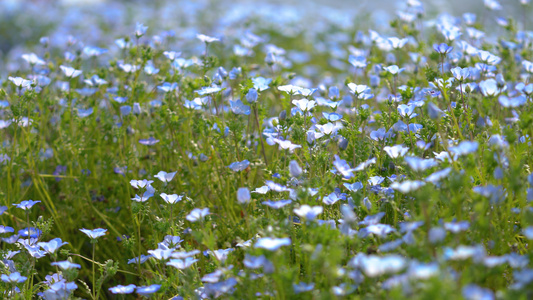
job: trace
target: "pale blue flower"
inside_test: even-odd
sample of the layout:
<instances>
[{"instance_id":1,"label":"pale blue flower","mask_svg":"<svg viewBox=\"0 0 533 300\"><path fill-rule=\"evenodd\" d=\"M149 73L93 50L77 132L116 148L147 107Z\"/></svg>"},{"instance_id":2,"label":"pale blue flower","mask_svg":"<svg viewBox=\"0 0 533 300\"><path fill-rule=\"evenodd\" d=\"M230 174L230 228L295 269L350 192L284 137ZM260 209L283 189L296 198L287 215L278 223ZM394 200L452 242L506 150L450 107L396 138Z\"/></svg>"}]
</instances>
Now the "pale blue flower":
<instances>
[{"instance_id":1,"label":"pale blue flower","mask_svg":"<svg viewBox=\"0 0 533 300\"><path fill-rule=\"evenodd\" d=\"M91 230L83 228L79 230L86 234L89 238L94 239L96 239L100 237L105 235L107 231L107 229L98 228L96 229Z\"/></svg>"},{"instance_id":2,"label":"pale blue flower","mask_svg":"<svg viewBox=\"0 0 533 300\"><path fill-rule=\"evenodd\" d=\"M136 285L132 284L126 286L118 285L114 287L109 288L109 291L114 294L129 294L133 293L136 287Z\"/></svg>"},{"instance_id":3,"label":"pale blue flower","mask_svg":"<svg viewBox=\"0 0 533 300\"><path fill-rule=\"evenodd\" d=\"M255 247L265 249L271 251L275 251L277 250L283 246L287 246L291 245L291 239L289 238L273 238L267 237L258 239L254 246Z\"/></svg>"},{"instance_id":4,"label":"pale blue flower","mask_svg":"<svg viewBox=\"0 0 533 300\"><path fill-rule=\"evenodd\" d=\"M198 208L194 208L186 217L186 219L191 222L202 221L210 212L209 213L209 208L204 208L202 209Z\"/></svg>"},{"instance_id":5,"label":"pale blue flower","mask_svg":"<svg viewBox=\"0 0 533 300\"><path fill-rule=\"evenodd\" d=\"M64 270L68 270L73 268L77 268L80 269L81 267L81 265L73 263L69 261L60 261L58 262L52 262L51 265L53 266L57 266L61 269Z\"/></svg>"}]
</instances>

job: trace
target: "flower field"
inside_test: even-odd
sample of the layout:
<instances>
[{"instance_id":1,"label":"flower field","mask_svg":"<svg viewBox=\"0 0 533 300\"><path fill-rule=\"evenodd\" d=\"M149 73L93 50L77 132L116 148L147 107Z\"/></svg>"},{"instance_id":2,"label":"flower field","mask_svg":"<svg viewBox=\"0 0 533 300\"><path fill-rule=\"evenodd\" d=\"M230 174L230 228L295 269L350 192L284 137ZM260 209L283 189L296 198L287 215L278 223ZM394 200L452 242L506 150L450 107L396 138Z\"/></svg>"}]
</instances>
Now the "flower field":
<instances>
[{"instance_id":1,"label":"flower field","mask_svg":"<svg viewBox=\"0 0 533 300\"><path fill-rule=\"evenodd\" d=\"M346 10L313 3L284 4L204 0L137 2L105 1L90 5L53 4L48 1L9 1L0 4L0 36L4 41L0 48L0 299L389 299L533 299L533 194L533 23L531 1L471 0L479 4L476 11L454 15L417 0L389 1L401 9L384 16L348 3Z\"/></svg>"}]
</instances>

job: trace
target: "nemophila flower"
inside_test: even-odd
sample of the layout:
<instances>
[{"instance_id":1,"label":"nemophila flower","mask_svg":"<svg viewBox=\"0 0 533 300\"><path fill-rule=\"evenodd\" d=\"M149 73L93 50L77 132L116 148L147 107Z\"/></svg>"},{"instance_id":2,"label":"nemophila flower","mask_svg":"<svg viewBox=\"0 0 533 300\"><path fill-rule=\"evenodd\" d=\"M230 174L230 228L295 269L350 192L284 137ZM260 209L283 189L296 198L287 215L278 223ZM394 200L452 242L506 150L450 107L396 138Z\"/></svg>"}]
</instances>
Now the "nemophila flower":
<instances>
[{"instance_id":1,"label":"nemophila flower","mask_svg":"<svg viewBox=\"0 0 533 300\"><path fill-rule=\"evenodd\" d=\"M446 43L443 43L439 44L435 44L433 45L433 49L438 53L442 55L445 55L449 53L453 50L453 47L446 44Z\"/></svg>"},{"instance_id":2,"label":"nemophila flower","mask_svg":"<svg viewBox=\"0 0 533 300\"><path fill-rule=\"evenodd\" d=\"M385 179L384 177L380 176L371 176L370 178L369 176L368 183L371 185L378 185L382 183Z\"/></svg>"},{"instance_id":3,"label":"nemophila flower","mask_svg":"<svg viewBox=\"0 0 533 300\"><path fill-rule=\"evenodd\" d=\"M451 71L455 79L461 82L469 78L470 74L470 72L469 68L468 68L454 67L456 68L452 68Z\"/></svg>"},{"instance_id":4,"label":"nemophila flower","mask_svg":"<svg viewBox=\"0 0 533 300\"><path fill-rule=\"evenodd\" d=\"M162 85L157 87L160 90L166 93L173 91L176 91L178 88L178 86L176 82L171 83L167 82L164 82Z\"/></svg>"},{"instance_id":5,"label":"nemophila flower","mask_svg":"<svg viewBox=\"0 0 533 300\"><path fill-rule=\"evenodd\" d=\"M493 291L487 288L483 288L478 286L474 284L469 284L465 286L464 286L462 290L462 296L467 300L494 300L495 298Z\"/></svg>"},{"instance_id":6,"label":"nemophila flower","mask_svg":"<svg viewBox=\"0 0 533 300\"><path fill-rule=\"evenodd\" d=\"M29 210L30 209L36 204L41 202L42 201L25 200L18 204L12 204L18 208L25 210Z\"/></svg>"},{"instance_id":7,"label":"nemophila flower","mask_svg":"<svg viewBox=\"0 0 533 300\"><path fill-rule=\"evenodd\" d=\"M455 222L448 222L444 224L444 228L449 231L453 233L458 233L464 231L466 231L470 226L469 222L467 221L461 221L457 222L453 221Z\"/></svg>"},{"instance_id":8,"label":"nemophila flower","mask_svg":"<svg viewBox=\"0 0 533 300\"><path fill-rule=\"evenodd\" d=\"M393 227L387 224L377 224L373 225L370 225L364 228L359 230L358 236L361 238L365 238L371 234L383 238L387 236L389 234L396 231Z\"/></svg>"},{"instance_id":9,"label":"nemophila flower","mask_svg":"<svg viewBox=\"0 0 533 300\"><path fill-rule=\"evenodd\" d=\"M371 277L376 277L387 274L391 274L396 273L401 271L407 267L407 262L405 258L399 255L395 254L387 255L382 257L374 255L366 255L361 253L356 256L350 261L350 266L356 267L360 269L366 276Z\"/></svg>"},{"instance_id":10,"label":"nemophila flower","mask_svg":"<svg viewBox=\"0 0 533 300\"><path fill-rule=\"evenodd\" d=\"M198 34L197 33L196 38L203 42L207 44L214 42L217 42L221 40L218 38L213 37L202 34Z\"/></svg>"},{"instance_id":11,"label":"nemophila flower","mask_svg":"<svg viewBox=\"0 0 533 300\"><path fill-rule=\"evenodd\" d=\"M333 163L333 165L336 169L344 178L349 179L353 177L354 176L353 171L354 171L346 161L341 159L338 155L335 155L335 159Z\"/></svg>"},{"instance_id":12,"label":"nemophila flower","mask_svg":"<svg viewBox=\"0 0 533 300\"><path fill-rule=\"evenodd\" d=\"M136 38L139 38L143 36L146 32L148 28L148 26L145 26L143 23L137 22L135 28L134 35L135 33Z\"/></svg>"},{"instance_id":13,"label":"nemophila flower","mask_svg":"<svg viewBox=\"0 0 533 300\"><path fill-rule=\"evenodd\" d=\"M348 83L348 87L353 94L357 96L363 93L370 93L370 89L368 86L364 85L360 85L353 83Z\"/></svg>"},{"instance_id":14,"label":"nemophila flower","mask_svg":"<svg viewBox=\"0 0 533 300\"><path fill-rule=\"evenodd\" d=\"M126 64L122 62L119 62L118 65L119 68L123 71L127 73L133 73L139 70L140 68L139 66L130 64Z\"/></svg>"},{"instance_id":15,"label":"nemophila flower","mask_svg":"<svg viewBox=\"0 0 533 300\"><path fill-rule=\"evenodd\" d=\"M138 286L136 289L136 293L142 296L148 297L152 294L158 292L161 287L161 285L157 284L152 284L154 285L146 286Z\"/></svg>"},{"instance_id":16,"label":"nemophila flower","mask_svg":"<svg viewBox=\"0 0 533 300\"><path fill-rule=\"evenodd\" d=\"M45 65L46 63L45 61L40 58L34 53L30 53L28 54L23 54L21 57L29 64L33 66L34 65Z\"/></svg>"},{"instance_id":17,"label":"nemophila flower","mask_svg":"<svg viewBox=\"0 0 533 300\"><path fill-rule=\"evenodd\" d=\"M107 229L98 228L91 230L83 228L79 230L86 234L89 238L93 239L93 240L105 235L107 231Z\"/></svg>"},{"instance_id":18,"label":"nemophila flower","mask_svg":"<svg viewBox=\"0 0 533 300\"><path fill-rule=\"evenodd\" d=\"M477 141L462 141L459 145L452 147L448 148L450 149L448 150L457 156L457 157L469 154L477 151L479 145Z\"/></svg>"},{"instance_id":19,"label":"nemophila flower","mask_svg":"<svg viewBox=\"0 0 533 300\"><path fill-rule=\"evenodd\" d=\"M411 119L417 116L416 112L415 114L414 112L414 108L415 110L416 106L409 104L411 105L400 104L397 109L399 114L403 117L405 117Z\"/></svg>"},{"instance_id":20,"label":"nemophila flower","mask_svg":"<svg viewBox=\"0 0 533 300\"><path fill-rule=\"evenodd\" d=\"M36 244L39 246L45 251L50 254L52 254L56 252L60 247L66 244L68 244L68 242L64 242L60 239L62 238L55 238L47 242L40 242Z\"/></svg>"},{"instance_id":21,"label":"nemophila flower","mask_svg":"<svg viewBox=\"0 0 533 300\"><path fill-rule=\"evenodd\" d=\"M262 204L267 206L273 209L279 209L284 207L293 202L290 199L289 200L285 200L273 201L269 200L267 201L263 201Z\"/></svg>"},{"instance_id":22,"label":"nemophila flower","mask_svg":"<svg viewBox=\"0 0 533 300\"><path fill-rule=\"evenodd\" d=\"M369 159L363 162L362 162L353 169L353 170L357 172L365 170L367 168L372 165L376 163L376 157Z\"/></svg>"},{"instance_id":23,"label":"nemophila flower","mask_svg":"<svg viewBox=\"0 0 533 300\"><path fill-rule=\"evenodd\" d=\"M60 68L64 75L69 78L73 78L77 77L82 74L82 72L81 70L77 70L71 67L61 65Z\"/></svg>"},{"instance_id":24,"label":"nemophila flower","mask_svg":"<svg viewBox=\"0 0 533 300\"><path fill-rule=\"evenodd\" d=\"M181 56L181 52L171 51L164 51L163 54L166 57L170 60L173 61L177 59L177 58Z\"/></svg>"},{"instance_id":25,"label":"nemophila flower","mask_svg":"<svg viewBox=\"0 0 533 300\"><path fill-rule=\"evenodd\" d=\"M249 89L245 97L248 102L249 103L253 103L257 101L258 97L258 93L256 89L254 88L250 88L252 89Z\"/></svg>"},{"instance_id":26,"label":"nemophila flower","mask_svg":"<svg viewBox=\"0 0 533 300\"><path fill-rule=\"evenodd\" d=\"M424 159L417 157L413 157L409 156L404 158L405 162L409 165L410 168L417 172L426 170L435 166L439 163L433 159Z\"/></svg>"},{"instance_id":27,"label":"nemophila flower","mask_svg":"<svg viewBox=\"0 0 533 300\"><path fill-rule=\"evenodd\" d=\"M32 81L19 77L13 77L9 76L8 79L16 86L20 88L30 88L32 84Z\"/></svg>"},{"instance_id":28,"label":"nemophila flower","mask_svg":"<svg viewBox=\"0 0 533 300\"><path fill-rule=\"evenodd\" d=\"M471 258L475 261L481 261L485 257L486 253L485 249L482 245L470 246L460 245L454 249L448 247L444 248L443 258L446 260L461 261Z\"/></svg>"},{"instance_id":29,"label":"nemophila flower","mask_svg":"<svg viewBox=\"0 0 533 300\"><path fill-rule=\"evenodd\" d=\"M444 169L431 174L425 179L426 182L430 182L436 185L440 181L448 176L452 169L448 167Z\"/></svg>"},{"instance_id":30,"label":"nemophila flower","mask_svg":"<svg viewBox=\"0 0 533 300\"><path fill-rule=\"evenodd\" d=\"M153 138L155 137L151 137L147 139L141 139L140 138L139 143L143 145L152 146L160 142L160 140Z\"/></svg>"},{"instance_id":31,"label":"nemophila flower","mask_svg":"<svg viewBox=\"0 0 533 300\"><path fill-rule=\"evenodd\" d=\"M486 80L479 83L479 87L482 94L486 97L494 97L500 94L501 90L498 86L498 85L497 81L491 78L491 79Z\"/></svg>"},{"instance_id":32,"label":"nemophila flower","mask_svg":"<svg viewBox=\"0 0 533 300\"><path fill-rule=\"evenodd\" d=\"M213 86L209 86L203 87L199 90L194 91L199 95L201 96L204 95L209 95L220 92L222 89L221 87L214 85Z\"/></svg>"},{"instance_id":33,"label":"nemophila flower","mask_svg":"<svg viewBox=\"0 0 533 300\"><path fill-rule=\"evenodd\" d=\"M316 106L316 101L312 100L305 99L301 99L299 100L292 100L292 103L298 107L301 110L305 112L309 111Z\"/></svg>"},{"instance_id":34,"label":"nemophila flower","mask_svg":"<svg viewBox=\"0 0 533 300\"><path fill-rule=\"evenodd\" d=\"M255 89L260 92L265 90L269 89L269 86L273 79L269 78L260 77L256 77L251 79Z\"/></svg>"},{"instance_id":35,"label":"nemophila flower","mask_svg":"<svg viewBox=\"0 0 533 300\"><path fill-rule=\"evenodd\" d=\"M94 111L95 110L91 107L87 109L83 109L79 108L77 109L77 113L78 117L83 118L90 116Z\"/></svg>"},{"instance_id":36,"label":"nemophila flower","mask_svg":"<svg viewBox=\"0 0 533 300\"><path fill-rule=\"evenodd\" d=\"M131 179L130 184L133 188L140 189L145 188L151 185L154 181L150 180L142 179L144 180L132 180Z\"/></svg>"},{"instance_id":37,"label":"nemophila flower","mask_svg":"<svg viewBox=\"0 0 533 300\"><path fill-rule=\"evenodd\" d=\"M136 288L136 285L132 284L126 286L120 285L118 285L114 287L109 288L109 291L114 294L129 294L133 293Z\"/></svg>"},{"instance_id":38,"label":"nemophila flower","mask_svg":"<svg viewBox=\"0 0 533 300\"><path fill-rule=\"evenodd\" d=\"M134 198L131 198L131 200L138 202L144 202L148 200L152 197L153 197L155 193L155 189L150 185L148 185L147 184L146 189L142 195L140 196L136 194Z\"/></svg>"},{"instance_id":39,"label":"nemophila flower","mask_svg":"<svg viewBox=\"0 0 533 300\"><path fill-rule=\"evenodd\" d=\"M151 256L152 257L158 260L166 260L170 258L171 257L174 250L175 249L165 249L157 248L159 249L152 250L148 250L148 252Z\"/></svg>"},{"instance_id":40,"label":"nemophila flower","mask_svg":"<svg viewBox=\"0 0 533 300\"><path fill-rule=\"evenodd\" d=\"M173 179L177 172L173 172L169 173L162 171L161 171L157 173L159 174L154 175L155 178L157 178L163 182L166 183L170 182Z\"/></svg>"},{"instance_id":41,"label":"nemophila flower","mask_svg":"<svg viewBox=\"0 0 533 300\"><path fill-rule=\"evenodd\" d=\"M244 160L240 162L234 162L229 165L228 168L230 168L232 171L237 172L245 170L250 164L251 163L247 160Z\"/></svg>"},{"instance_id":42,"label":"nemophila flower","mask_svg":"<svg viewBox=\"0 0 533 300\"><path fill-rule=\"evenodd\" d=\"M0 225L0 234L8 233L13 232L14 232L14 228L8 226Z\"/></svg>"},{"instance_id":43,"label":"nemophila flower","mask_svg":"<svg viewBox=\"0 0 533 300\"><path fill-rule=\"evenodd\" d=\"M402 193L404 194L412 192L417 190L421 187L425 185L425 182L416 180L415 181L407 180L406 181L400 182L396 181L391 184L390 187L395 190L397 190Z\"/></svg>"},{"instance_id":44,"label":"nemophila flower","mask_svg":"<svg viewBox=\"0 0 533 300\"><path fill-rule=\"evenodd\" d=\"M252 193L256 193L265 195L269 190L270 192L270 188L266 185L259 187L252 191Z\"/></svg>"},{"instance_id":45,"label":"nemophila flower","mask_svg":"<svg viewBox=\"0 0 533 300\"><path fill-rule=\"evenodd\" d=\"M241 204L246 204L250 202L251 198L250 192L248 188L244 187L242 187L237 190L237 201Z\"/></svg>"},{"instance_id":46,"label":"nemophila flower","mask_svg":"<svg viewBox=\"0 0 533 300\"><path fill-rule=\"evenodd\" d=\"M246 105L239 99L238 99L235 101L230 100L230 108L233 113L237 115L250 115L251 111L251 110L250 106Z\"/></svg>"},{"instance_id":47,"label":"nemophila flower","mask_svg":"<svg viewBox=\"0 0 533 300\"><path fill-rule=\"evenodd\" d=\"M265 249L271 251L275 251L282 247L283 246L287 246L291 245L291 239L289 238L276 238L264 237L266 238L262 238L258 239L254 245L255 248L260 248Z\"/></svg>"},{"instance_id":48,"label":"nemophila flower","mask_svg":"<svg viewBox=\"0 0 533 300\"><path fill-rule=\"evenodd\" d=\"M193 222L202 221L209 213L210 215L209 208L205 208L201 209L199 208L194 208L186 217L186 218L188 221Z\"/></svg>"},{"instance_id":49,"label":"nemophila flower","mask_svg":"<svg viewBox=\"0 0 533 300\"><path fill-rule=\"evenodd\" d=\"M527 60L524 60L521 62L522 66L527 73L533 74L533 62L531 62Z\"/></svg>"},{"instance_id":50,"label":"nemophila flower","mask_svg":"<svg viewBox=\"0 0 533 300\"><path fill-rule=\"evenodd\" d=\"M81 265L73 263L69 261L61 261L57 262L52 262L51 265L53 266L57 266L61 269L64 270L68 270L74 268L76 268L81 269Z\"/></svg>"},{"instance_id":51,"label":"nemophila flower","mask_svg":"<svg viewBox=\"0 0 533 300\"><path fill-rule=\"evenodd\" d=\"M392 75L396 75L399 74L405 70L405 68L400 68L396 65L390 65L392 66L384 67L383 69L388 72L392 74Z\"/></svg>"},{"instance_id":52,"label":"nemophila flower","mask_svg":"<svg viewBox=\"0 0 533 300\"><path fill-rule=\"evenodd\" d=\"M142 264L148 260L148 259L152 257L151 255L141 255L140 257L136 257L128 260L127 264L138 264L136 263Z\"/></svg>"},{"instance_id":53,"label":"nemophila flower","mask_svg":"<svg viewBox=\"0 0 533 300\"><path fill-rule=\"evenodd\" d=\"M334 112L332 113L322 112L323 117L329 121L331 122L335 122L340 120L344 117L342 115Z\"/></svg>"},{"instance_id":54,"label":"nemophila flower","mask_svg":"<svg viewBox=\"0 0 533 300\"><path fill-rule=\"evenodd\" d=\"M182 200L183 199L183 195L181 195L173 194L169 195L165 193L161 193L160 196L166 203L170 204L174 204Z\"/></svg>"},{"instance_id":55,"label":"nemophila flower","mask_svg":"<svg viewBox=\"0 0 533 300\"><path fill-rule=\"evenodd\" d=\"M477 54L480 60L485 63L489 65L494 65L498 64L501 60L501 58L487 51L482 50L478 50L478 52Z\"/></svg>"},{"instance_id":56,"label":"nemophila flower","mask_svg":"<svg viewBox=\"0 0 533 300\"><path fill-rule=\"evenodd\" d=\"M348 190L352 192L356 192L361 189L363 188L363 184L360 182L355 182L351 184L347 183L343 183L343 184Z\"/></svg>"},{"instance_id":57,"label":"nemophila flower","mask_svg":"<svg viewBox=\"0 0 533 300\"><path fill-rule=\"evenodd\" d=\"M365 56L360 55L358 56L350 55L348 59L349 62L353 67L358 68L366 68L367 64L367 60Z\"/></svg>"},{"instance_id":58,"label":"nemophila flower","mask_svg":"<svg viewBox=\"0 0 533 300\"><path fill-rule=\"evenodd\" d=\"M387 39L393 49L401 49L408 41L408 39L407 38L403 38L401 39L397 37L390 37Z\"/></svg>"},{"instance_id":59,"label":"nemophila flower","mask_svg":"<svg viewBox=\"0 0 533 300\"><path fill-rule=\"evenodd\" d=\"M317 216L323 212L323 207L321 206L314 206L312 207L308 205L303 205L298 208L295 208L293 211L296 215L309 221L313 221Z\"/></svg>"},{"instance_id":60,"label":"nemophila flower","mask_svg":"<svg viewBox=\"0 0 533 300\"><path fill-rule=\"evenodd\" d=\"M502 7L498 1L494 0L485 0L483 1L485 6L486 7L491 10L501 10L502 8Z\"/></svg>"},{"instance_id":61,"label":"nemophila flower","mask_svg":"<svg viewBox=\"0 0 533 300\"><path fill-rule=\"evenodd\" d=\"M303 147L301 145L293 144L291 141L287 140L283 140L275 138L273 138L272 141L277 144L278 144L280 148L285 150L289 150L290 153L292 153L295 149Z\"/></svg>"},{"instance_id":62,"label":"nemophila flower","mask_svg":"<svg viewBox=\"0 0 533 300\"><path fill-rule=\"evenodd\" d=\"M27 277L23 276L21 276L20 272L13 272L8 275L4 274L1 275L1 280L4 282L11 284L15 284L25 282L27 279Z\"/></svg>"},{"instance_id":63,"label":"nemophila flower","mask_svg":"<svg viewBox=\"0 0 533 300\"><path fill-rule=\"evenodd\" d=\"M285 92L292 95L296 94L303 88L298 86L292 85L288 84L290 85L286 85L278 86L278 90L284 92Z\"/></svg>"},{"instance_id":64,"label":"nemophila flower","mask_svg":"<svg viewBox=\"0 0 533 300\"><path fill-rule=\"evenodd\" d=\"M390 157L394 159L399 157L403 157L407 152L410 149L407 147L402 146L404 145L396 145L394 146L385 146L383 149L389 156Z\"/></svg>"},{"instance_id":65,"label":"nemophila flower","mask_svg":"<svg viewBox=\"0 0 533 300\"><path fill-rule=\"evenodd\" d=\"M295 177L299 177L303 172L302 168L299 165L295 160L292 160L289 164L289 169L291 176Z\"/></svg>"},{"instance_id":66,"label":"nemophila flower","mask_svg":"<svg viewBox=\"0 0 533 300\"><path fill-rule=\"evenodd\" d=\"M177 269L182 270L186 269L193 265L194 263L198 261L198 259L191 257L187 257L183 259L171 259L168 263L167 261L166 265L171 266Z\"/></svg>"},{"instance_id":67,"label":"nemophila flower","mask_svg":"<svg viewBox=\"0 0 533 300\"><path fill-rule=\"evenodd\" d=\"M108 52L108 50L106 49L101 48L92 46L87 46L83 48L83 53L88 56L91 57L97 57Z\"/></svg>"}]
</instances>

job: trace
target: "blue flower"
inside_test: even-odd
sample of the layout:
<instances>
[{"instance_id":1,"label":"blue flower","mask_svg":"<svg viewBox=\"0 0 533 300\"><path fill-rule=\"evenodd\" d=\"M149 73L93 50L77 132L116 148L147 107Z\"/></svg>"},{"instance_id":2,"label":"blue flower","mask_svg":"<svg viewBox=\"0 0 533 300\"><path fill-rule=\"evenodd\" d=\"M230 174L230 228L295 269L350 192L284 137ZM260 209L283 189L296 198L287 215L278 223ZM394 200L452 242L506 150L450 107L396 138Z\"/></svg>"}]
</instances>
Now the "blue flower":
<instances>
[{"instance_id":1,"label":"blue flower","mask_svg":"<svg viewBox=\"0 0 533 300\"><path fill-rule=\"evenodd\" d=\"M254 88L260 92L269 89L269 85L272 81L272 79L271 78L257 77L256 78L252 78L252 83L254 84Z\"/></svg>"},{"instance_id":2,"label":"blue flower","mask_svg":"<svg viewBox=\"0 0 533 300\"><path fill-rule=\"evenodd\" d=\"M240 162L234 162L229 165L228 168L230 168L232 171L237 172L244 170L249 167L250 162L248 160L244 160Z\"/></svg>"},{"instance_id":3,"label":"blue flower","mask_svg":"<svg viewBox=\"0 0 533 300\"><path fill-rule=\"evenodd\" d=\"M452 46L448 46L446 43L442 43L440 44L435 44L433 45L433 49L438 53L442 55L448 54L448 53L452 51L453 47Z\"/></svg>"},{"instance_id":4,"label":"blue flower","mask_svg":"<svg viewBox=\"0 0 533 300\"><path fill-rule=\"evenodd\" d=\"M66 67L68 66L61 65L60 68L66 77L70 78L74 78L82 74L82 72L81 70L77 70L71 67Z\"/></svg>"},{"instance_id":5,"label":"blue flower","mask_svg":"<svg viewBox=\"0 0 533 300\"><path fill-rule=\"evenodd\" d=\"M53 266L57 266L63 270L68 270L73 268L77 268L80 269L81 267L81 265L73 263L69 261L61 261L57 262L52 262L51 265Z\"/></svg>"},{"instance_id":6,"label":"blue flower","mask_svg":"<svg viewBox=\"0 0 533 300\"><path fill-rule=\"evenodd\" d=\"M136 287L136 285L132 284L126 286L118 285L114 287L109 288L109 291L114 294L129 294L133 293Z\"/></svg>"},{"instance_id":7,"label":"blue flower","mask_svg":"<svg viewBox=\"0 0 533 300\"><path fill-rule=\"evenodd\" d=\"M217 93L222 90L222 88L215 85L207 87L203 87L199 90L195 91L198 95L202 96L203 95L208 95L212 94Z\"/></svg>"},{"instance_id":8,"label":"blue flower","mask_svg":"<svg viewBox=\"0 0 533 300\"><path fill-rule=\"evenodd\" d=\"M161 171L157 173L159 174L154 175L155 178L157 178L163 182L166 183L170 182L173 179L177 172L168 173L163 171Z\"/></svg>"},{"instance_id":9,"label":"blue flower","mask_svg":"<svg viewBox=\"0 0 533 300\"><path fill-rule=\"evenodd\" d=\"M291 239L289 238L273 238L267 237L258 239L254 246L255 247L265 249L271 251L275 251L277 250L283 246L287 246L291 245Z\"/></svg>"},{"instance_id":10,"label":"blue flower","mask_svg":"<svg viewBox=\"0 0 533 300\"><path fill-rule=\"evenodd\" d=\"M309 221L310 221L314 220L317 216L323 212L323 207L321 206L314 206L312 207L308 205L303 205L298 208L295 208L293 211L296 215L300 217Z\"/></svg>"},{"instance_id":11,"label":"blue flower","mask_svg":"<svg viewBox=\"0 0 533 300\"><path fill-rule=\"evenodd\" d=\"M148 28L148 26L144 26L144 24L139 22L137 22L135 28L134 35L135 33L136 38L139 38L143 36L146 32Z\"/></svg>"},{"instance_id":12,"label":"blue flower","mask_svg":"<svg viewBox=\"0 0 533 300\"><path fill-rule=\"evenodd\" d=\"M202 34L198 34L197 33L196 38L203 42L207 44L214 42L216 42L220 41L220 39L213 37Z\"/></svg>"},{"instance_id":13,"label":"blue flower","mask_svg":"<svg viewBox=\"0 0 533 300\"><path fill-rule=\"evenodd\" d=\"M152 137L151 137L147 139L141 139L140 138L139 143L144 145L151 146L156 144L159 143L160 140L156 139Z\"/></svg>"},{"instance_id":14,"label":"blue flower","mask_svg":"<svg viewBox=\"0 0 533 300\"><path fill-rule=\"evenodd\" d=\"M25 200L18 204L12 204L14 205L18 208L25 210L27 210L31 209L34 205L41 202L42 201Z\"/></svg>"},{"instance_id":15,"label":"blue flower","mask_svg":"<svg viewBox=\"0 0 533 300\"><path fill-rule=\"evenodd\" d=\"M233 113L239 115L250 115L251 111L251 110L250 106L243 104L243 102L239 99L235 101L230 100L230 107Z\"/></svg>"},{"instance_id":16,"label":"blue flower","mask_svg":"<svg viewBox=\"0 0 533 300\"><path fill-rule=\"evenodd\" d=\"M194 222L203 220L209 213L209 208L204 208L202 209L198 208L194 208L186 217L186 219L191 222Z\"/></svg>"},{"instance_id":17,"label":"blue flower","mask_svg":"<svg viewBox=\"0 0 533 300\"><path fill-rule=\"evenodd\" d=\"M241 204L246 204L250 202L251 198L250 192L248 188L244 187L242 187L238 189L237 194L237 201Z\"/></svg>"},{"instance_id":18,"label":"blue flower","mask_svg":"<svg viewBox=\"0 0 533 300\"><path fill-rule=\"evenodd\" d=\"M96 239L100 237L105 235L107 231L107 229L98 228L96 229L91 230L83 228L79 230L86 234L89 238L94 239Z\"/></svg>"},{"instance_id":19,"label":"blue flower","mask_svg":"<svg viewBox=\"0 0 533 300\"><path fill-rule=\"evenodd\" d=\"M14 232L14 228L8 226L0 225L0 234L8 233L13 232Z\"/></svg>"},{"instance_id":20,"label":"blue flower","mask_svg":"<svg viewBox=\"0 0 533 300\"><path fill-rule=\"evenodd\" d=\"M27 279L27 277L23 276L18 272L14 272L8 275L4 274L1 275L1 280L7 283L14 284L25 282Z\"/></svg>"},{"instance_id":21,"label":"blue flower","mask_svg":"<svg viewBox=\"0 0 533 300\"><path fill-rule=\"evenodd\" d=\"M136 291L139 295L147 297L152 294L158 292L161 287L161 285L157 284L152 284L154 285L146 286L140 286L136 288Z\"/></svg>"},{"instance_id":22,"label":"blue flower","mask_svg":"<svg viewBox=\"0 0 533 300\"><path fill-rule=\"evenodd\" d=\"M60 247L66 244L68 244L68 242L64 242L60 239L62 238L55 238L47 242L40 242L36 244L39 246L45 251L50 254L52 254L56 252Z\"/></svg>"},{"instance_id":23,"label":"blue flower","mask_svg":"<svg viewBox=\"0 0 533 300\"><path fill-rule=\"evenodd\" d=\"M246 95L246 99L249 103L253 103L257 101L258 95L258 93L256 89L254 88L250 88L252 89L249 89Z\"/></svg>"},{"instance_id":24,"label":"blue flower","mask_svg":"<svg viewBox=\"0 0 533 300\"><path fill-rule=\"evenodd\" d=\"M161 193L160 196L166 203L170 204L174 204L182 200L183 196L181 195L174 194L168 195L165 193Z\"/></svg>"},{"instance_id":25,"label":"blue flower","mask_svg":"<svg viewBox=\"0 0 533 300\"><path fill-rule=\"evenodd\" d=\"M273 209L279 209L291 203L293 201L291 200L285 200L273 201L269 200L267 201L263 201L262 204L267 206Z\"/></svg>"}]
</instances>

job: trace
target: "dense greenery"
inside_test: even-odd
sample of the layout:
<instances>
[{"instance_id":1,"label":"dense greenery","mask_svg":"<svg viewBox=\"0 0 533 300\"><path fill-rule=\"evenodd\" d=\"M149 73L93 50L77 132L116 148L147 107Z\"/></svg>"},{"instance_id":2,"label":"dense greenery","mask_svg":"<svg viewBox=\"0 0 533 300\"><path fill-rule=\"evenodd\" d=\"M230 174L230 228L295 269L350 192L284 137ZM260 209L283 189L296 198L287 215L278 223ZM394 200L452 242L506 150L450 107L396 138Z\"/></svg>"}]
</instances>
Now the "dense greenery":
<instances>
[{"instance_id":1,"label":"dense greenery","mask_svg":"<svg viewBox=\"0 0 533 300\"><path fill-rule=\"evenodd\" d=\"M482 15L426 14L420 2L412 0L387 25L363 12L353 15L319 7L229 5L210 15L190 2L183 4L181 27L167 28L154 20L174 6L160 2L147 10L154 21L143 24L120 18L122 32L110 29L119 22L114 12L93 16L87 27L59 22L46 36L8 54L0 91L0 269L2 298L91 299L150 297L161 299L227 298L232 299L360 299L528 299L533 297L533 252L528 245L533 236L533 153L530 142L533 135L533 32L528 18L500 18L507 10L494 0L485 0ZM80 11L54 8L58 18ZM531 11L529 1L521 1L523 11ZM117 11L128 10L127 4L114 4Z\"/></svg>"}]
</instances>

